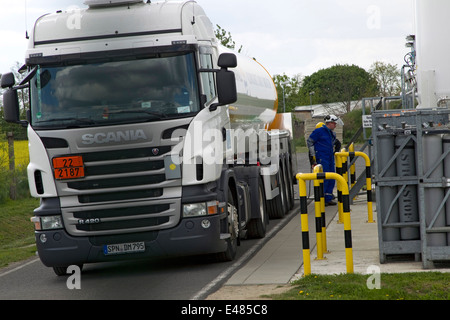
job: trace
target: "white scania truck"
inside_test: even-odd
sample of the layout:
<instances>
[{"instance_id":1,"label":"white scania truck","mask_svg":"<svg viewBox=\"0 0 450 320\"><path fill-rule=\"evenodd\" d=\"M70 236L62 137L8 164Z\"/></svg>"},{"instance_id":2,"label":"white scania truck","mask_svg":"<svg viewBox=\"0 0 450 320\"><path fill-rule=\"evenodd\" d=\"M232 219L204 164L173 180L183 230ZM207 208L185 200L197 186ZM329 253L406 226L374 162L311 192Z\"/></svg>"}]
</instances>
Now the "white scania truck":
<instances>
[{"instance_id":1,"label":"white scania truck","mask_svg":"<svg viewBox=\"0 0 450 320\"><path fill-rule=\"evenodd\" d=\"M277 93L271 77L263 67L253 60L231 52L218 44L212 24L201 7L193 1L144 2L140 0L86 0L88 8L45 15L38 19L31 34L23 71L28 73L19 85L11 73L2 75L5 120L26 125L28 129L30 159L28 175L31 194L42 199L31 220L35 226L36 243L41 261L59 275L66 274L67 266L98 262L166 256L215 254L222 260L233 260L240 240L246 237L264 237L269 218L283 216L293 205L292 183L294 175L290 131L273 129L278 105ZM17 90L29 87L30 105L26 120L20 120Z\"/></svg>"}]
</instances>

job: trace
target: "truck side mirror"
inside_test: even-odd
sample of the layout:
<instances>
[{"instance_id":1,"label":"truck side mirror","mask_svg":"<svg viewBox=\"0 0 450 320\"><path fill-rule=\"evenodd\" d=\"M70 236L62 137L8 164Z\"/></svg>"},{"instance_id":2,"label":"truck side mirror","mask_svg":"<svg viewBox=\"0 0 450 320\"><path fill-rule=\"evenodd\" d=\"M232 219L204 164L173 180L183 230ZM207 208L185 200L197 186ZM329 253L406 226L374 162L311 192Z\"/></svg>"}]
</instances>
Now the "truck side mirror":
<instances>
[{"instance_id":1,"label":"truck side mirror","mask_svg":"<svg viewBox=\"0 0 450 320\"><path fill-rule=\"evenodd\" d=\"M6 89L3 95L4 118L6 122L17 123L21 122L20 121L19 110L19 106L17 90L11 88L7 88L9 89Z\"/></svg>"},{"instance_id":2,"label":"truck side mirror","mask_svg":"<svg viewBox=\"0 0 450 320\"><path fill-rule=\"evenodd\" d=\"M231 53L222 53L219 57L218 62L218 66L222 68L233 68L237 67L237 59L235 54Z\"/></svg>"},{"instance_id":3,"label":"truck side mirror","mask_svg":"<svg viewBox=\"0 0 450 320\"><path fill-rule=\"evenodd\" d=\"M230 71L226 69L221 69L217 74L217 78L218 100L221 105L233 103L237 100L237 96L236 81L234 72Z\"/></svg>"},{"instance_id":4,"label":"truck side mirror","mask_svg":"<svg viewBox=\"0 0 450 320\"><path fill-rule=\"evenodd\" d=\"M20 118L19 109L19 103L18 98L17 89L13 88L15 81L14 75L11 73L7 73L2 75L1 81L1 87L6 89L3 94L3 101L4 117L5 121L13 123L21 123Z\"/></svg>"},{"instance_id":5,"label":"truck side mirror","mask_svg":"<svg viewBox=\"0 0 450 320\"><path fill-rule=\"evenodd\" d=\"M234 72L228 70L227 67L233 68L237 66L237 60L235 55L231 53L224 53L219 56L218 64L221 69L217 72L216 76L218 99L218 103L213 104L209 107L210 111L215 111L218 106L229 104L235 102L237 99L237 94L236 81Z\"/></svg>"},{"instance_id":6,"label":"truck side mirror","mask_svg":"<svg viewBox=\"0 0 450 320\"><path fill-rule=\"evenodd\" d=\"M1 87L4 88L12 88L15 84L15 78L13 73L6 73L2 75L1 80Z\"/></svg>"}]
</instances>

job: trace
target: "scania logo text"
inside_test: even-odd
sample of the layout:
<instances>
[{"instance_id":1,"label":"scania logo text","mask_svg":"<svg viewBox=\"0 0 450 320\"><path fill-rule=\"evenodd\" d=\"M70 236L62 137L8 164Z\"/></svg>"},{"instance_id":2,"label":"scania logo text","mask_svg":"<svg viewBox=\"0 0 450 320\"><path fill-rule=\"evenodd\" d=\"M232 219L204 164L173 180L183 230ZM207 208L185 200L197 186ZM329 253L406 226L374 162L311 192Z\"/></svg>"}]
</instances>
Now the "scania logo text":
<instances>
[{"instance_id":1,"label":"scania logo text","mask_svg":"<svg viewBox=\"0 0 450 320\"><path fill-rule=\"evenodd\" d=\"M116 131L108 132L101 132L93 134L84 134L82 137L82 143L86 145L97 144L118 143L123 142L143 140L147 140L147 137L145 133L141 128L137 130Z\"/></svg>"}]
</instances>

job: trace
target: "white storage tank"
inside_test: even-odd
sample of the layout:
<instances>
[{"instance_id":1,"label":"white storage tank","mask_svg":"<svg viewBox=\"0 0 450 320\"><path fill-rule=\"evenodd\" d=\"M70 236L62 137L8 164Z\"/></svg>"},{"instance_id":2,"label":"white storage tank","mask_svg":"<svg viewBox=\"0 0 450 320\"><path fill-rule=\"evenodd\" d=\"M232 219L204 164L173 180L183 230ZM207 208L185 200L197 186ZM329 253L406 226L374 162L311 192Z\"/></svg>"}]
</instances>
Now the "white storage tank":
<instances>
[{"instance_id":1,"label":"white storage tank","mask_svg":"<svg viewBox=\"0 0 450 320\"><path fill-rule=\"evenodd\" d=\"M447 36L450 32L450 21L449 17L450 7L450 1L446 0L416 0L416 44L417 80L419 100L419 108L435 108L440 100L450 98L450 59L448 55L450 47ZM450 101L447 101L447 105L450 106ZM445 102L444 104L439 106L445 106Z\"/></svg>"}]
</instances>

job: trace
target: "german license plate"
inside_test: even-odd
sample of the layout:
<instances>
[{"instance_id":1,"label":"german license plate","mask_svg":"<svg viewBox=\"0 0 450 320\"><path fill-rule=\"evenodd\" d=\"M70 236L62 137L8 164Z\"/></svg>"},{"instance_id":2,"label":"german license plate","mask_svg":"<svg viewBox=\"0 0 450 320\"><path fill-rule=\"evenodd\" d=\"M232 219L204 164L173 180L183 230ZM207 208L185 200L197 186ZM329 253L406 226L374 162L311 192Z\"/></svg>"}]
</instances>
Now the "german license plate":
<instances>
[{"instance_id":1,"label":"german license plate","mask_svg":"<svg viewBox=\"0 0 450 320\"><path fill-rule=\"evenodd\" d=\"M116 244L104 245L104 246L103 250L105 255L123 254L130 253L144 252L145 250L145 243L143 242L133 242L131 243L126 243Z\"/></svg>"}]
</instances>

